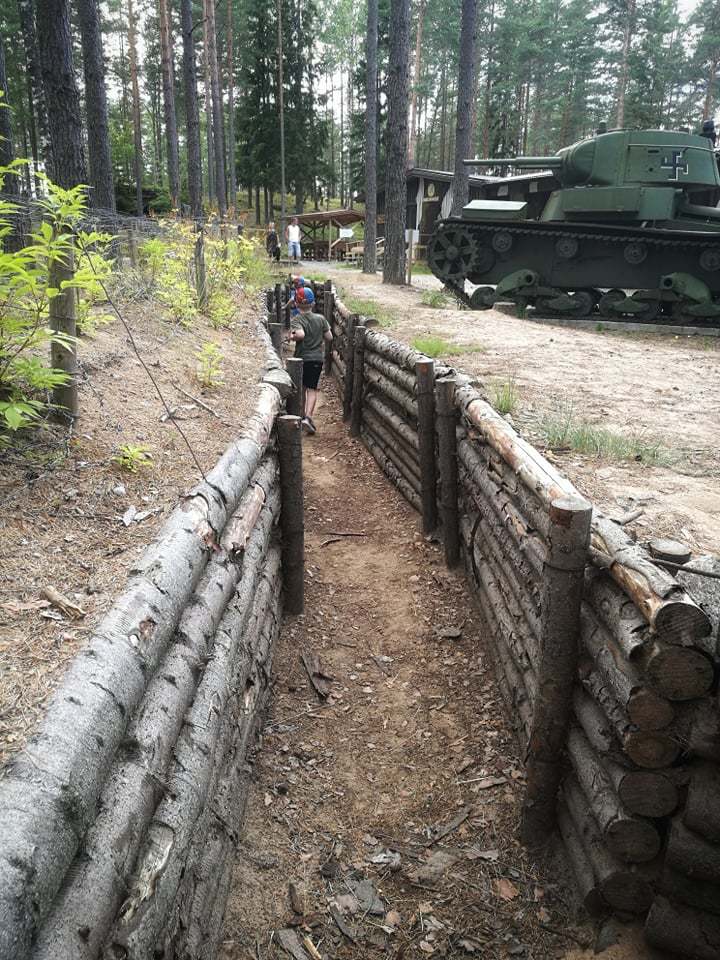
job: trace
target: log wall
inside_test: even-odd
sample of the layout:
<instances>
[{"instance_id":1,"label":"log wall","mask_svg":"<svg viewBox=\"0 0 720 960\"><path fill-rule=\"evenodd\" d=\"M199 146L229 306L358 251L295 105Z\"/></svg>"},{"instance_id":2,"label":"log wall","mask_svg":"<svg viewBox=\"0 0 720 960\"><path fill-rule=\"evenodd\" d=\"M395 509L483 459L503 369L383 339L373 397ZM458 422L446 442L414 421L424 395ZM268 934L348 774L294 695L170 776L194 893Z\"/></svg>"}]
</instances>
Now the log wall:
<instances>
[{"instance_id":1,"label":"log wall","mask_svg":"<svg viewBox=\"0 0 720 960\"><path fill-rule=\"evenodd\" d=\"M263 324L257 326L267 356L256 405L239 436L205 478L173 512L143 556L118 599L97 626L87 648L75 659L48 707L40 729L5 771L0 784L0 959L5 960L89 960L100 956L144 960L161 956L210 959L216 956L247 785L247 758L268 693L272 654L282 615L282 566L278 519L282 510L275 421L291 385Z\"/></svg>"},{"instance_id":2,"label":"log wall","mask_svg":"<svg viewBox=\"0 0 720 960\"><path fill-rule=\"evenodd\" d=\"M717 701L718 649L717 624L676 579L656 564L622 527L589 507L583 527L583 500L571 484L492 409L477 383L437 363L433 375L440 381L434 473L448 563L458 536L470 590L477 600L490 637L497 678L527 766L528 788L521 831L531 846L555 819L585 907L594 912L647 916L646 933L651 943L691 958L720 957L720 708ZM352 423L385 474L426 520L427 424L418 403L418 371L428 358L378 332L370 318L353 318L336 295L332 315L334 342L332 369ZM345 366L350 351L354 352L353 389L349 398ZM570 571L568 558L574 549L582 551L580 564ZM351 341L362 329L360 355ZM455 406L455 437L447 424ZM554 737L560 748L547 750Z\"/></svg>"}]
</instances>

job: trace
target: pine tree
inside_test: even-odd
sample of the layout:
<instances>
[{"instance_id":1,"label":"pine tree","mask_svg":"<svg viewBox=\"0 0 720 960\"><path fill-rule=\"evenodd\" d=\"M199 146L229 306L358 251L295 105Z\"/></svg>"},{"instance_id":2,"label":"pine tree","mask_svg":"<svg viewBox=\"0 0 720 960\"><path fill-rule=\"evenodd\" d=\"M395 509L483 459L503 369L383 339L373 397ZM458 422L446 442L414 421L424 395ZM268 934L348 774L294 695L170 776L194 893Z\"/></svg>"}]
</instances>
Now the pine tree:
<instances>
[{"instance_id":1,"label":"pine tree","mask_svg":"<svg viewBox=\"0 0 720 960\"><path fill-rule=\"evenodd\" d=\"M475 66L477 35L477 0L462 0L462 13L460 39L460 51L454 169L451 216L459 216L469 197L469 172L463 161L470 156L471 146L473 95L475 88Z\"/></svg>"},{"instance_id":2,"label":"pine tree","mask_svg":"<svg viewBox=\"0 0 720 960\"><path fill-rule=\"evenodd\" d=\"M127 0L128 40L128 53L132 100L133 139L134 145L134 169L136 204L136 212L138 216L142 217L144 213L143 192L143 172L144 168L141 109L139 86L136 34L137 27L134 0Z\"/></svg>"},{"instance_id":3,"label":"pine tree","mask_svg":"<svg viewBox=\"0 0 720 960\"><path fill-rule=\"evenodd\" d=\"M363 266L363 272L374 274L376 270L377 201L377 157L378 149L377 126L377 56L378 34L378 0L367 0L366 65L365 151L365 220Z\"/></svg>"},{"instance_id":4,"label":"pine tree","mask_svg":"<svg viewBox=\"0 0 720 960\"><path fill-rule=\"evenodd\" d=\"M30 140L33 160L38 170L41 158L47 175L53 178L53 169L47 113L40 69L40 62L35 21L35 15L32 0L18 0L19 19L23 41L27 79L28 103L30 126Z\"/></svg>"},{"instance_id":5,"label":"pine tree","mask_svg":"<svg viewBox=\"0 0 720 960\"><path fill-rule=\"evenodd\" d=\"M82 41L83 65L85 85L85 104L87 120L87 135L92 206L115 211L115 195L109 131L102 35L97 0L77 0L77 5Z\"/></svg>"},{"instance_id":6,"label":"pine tree","mask_svg":"<svg viewBox=\"0 0 720 960\"><path fill-rule=\"evenodd\" d=\"M171 208L179 209L180 193L179 152L175 100L174 56L168 0L159 0L159 17L161 60L163 81L163 97L166 141L168 179Z\"/></svg>"},{"instance_id":7,"label":"pine tree","mask_svg":"<svg viewBox=\"0 0 720 960\"><path fill-rule=\"evenodd\" d=\"M192 217L197 220L202 216L202 169L199 110L197 88L197 72L196 65L192 0L181 0L181 14L183 53L183 84L186 127L188 190Z\"/></svg>"},{"instance_id":8,"label":"pine tree","mask_svg":"<svg viewBox=\"0 0 720 960\"><path fill-rule=\"evenodd\" d=\"M410 31L409 0L391 0L390 43L388 73L388 116L386 154L385 204L385 247L383 265L383 283L403 284L405 280L406 254L405 245L406 206L406 179L409 91L409 35Z\"/></svg>"}]
</instances>

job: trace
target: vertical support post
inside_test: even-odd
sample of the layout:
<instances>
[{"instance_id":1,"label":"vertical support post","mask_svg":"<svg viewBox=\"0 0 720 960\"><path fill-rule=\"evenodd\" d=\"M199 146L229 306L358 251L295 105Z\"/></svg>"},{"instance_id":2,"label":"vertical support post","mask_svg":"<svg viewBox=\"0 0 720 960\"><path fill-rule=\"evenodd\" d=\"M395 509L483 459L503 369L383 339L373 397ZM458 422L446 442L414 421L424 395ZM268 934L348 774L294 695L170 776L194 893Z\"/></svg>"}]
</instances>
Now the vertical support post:
<instances>
[{"instance_id":1,"label":"vertical support post","mask_svg":"<svg viewBox=\"0 0 720 960\"><path fill-rule=\"evenodd\" d=\"M277 418L278 433L281 500L282 565L284 592L284 604L287 614L301 614L304 609L304 521L301 418L295 416L285 415Z\"/></svg>"},{"instance_id":2,"label":"vertical support post","mask_svg":"<svg viewBox=\"0 0 720 960\"><path fill-rule=\"evenodd\" d=\"M333 321L335 301L334 292L326 287L324 302L324 315L331 329L333 328ZM331 374L332 360L332 350L333 346L332 342L325 341L324 372L327 377Z\"/></svg>"},{"instance_id":3,"label":"vertical support post","mask_svg":"<svg viewBox=\"0 0 720 960\"><path fill-rule=\"evenodd\" d=\"M449 569L458 564L460 555L457 448L456 428L457 424L457 411L454 400L457 378L448 377L436 381L436 410L438 441L441 517L446 564Z\"/></svg>"},{"instance_id":4,"label":"vertical support post","mask_svg":"<svg viewBox=\"0 0 720 960\"><path fill-rule=\"evenodd\" d=\"M137 268L139 263L138 253L137 238L136 233L131 226L128 230L128 248L130 261L133 268Z\"/></svg>"},{"instance_id":5,"label":"vertical support post","mask_svg":"<svg viewBox=\"0 0 720 960\"><path fill-rule=\"evenodd\" d=\"M274 292L270 287L266 291L266 310L269 316L273 312L274 308Z\"/></svg>"},{"instance_id":6,"label":"vertical support post","mask_svg":"<svg viewBox=\"0 0 720 960\"><path fill-rule=\"evenodd\" d=\"M415 367L417 389L419 456L421 480L422 525L423 533L428 534L435 530L437 522L436 484L435 432L434 361L426 358L416 362Z\"/></svg>"},{"instance_id":7,"label":"vertical support post","mask_svg":"<svg viewBox=\"0 0 720 960\"><path fill-rule=\"evenodd\" d=\"M207 294L206 271L204 252L204 232L202 226L200 226L197 233L194 251L195 278L196 294L200 310L204 310L207 305Z\"/></svg>"},{"instance_id":8,"label":"vertical support post","mask_svg":"<svg viewBox=\"0 0 720 960\"><path fill-rule=\"evenodd\" d=\"M413 228L409 228L409 235L408 259L407 268L407 282L410 286L412 282L413 249L414 233Z\"/></svg>"},{"instance_id":9,"label":"vertical support post","mask_svg":"<svg viewBox=\"0 0 720 960\"><path fill-rule=\"evenodd\" d=\"M562 771L562 755L571 708L573 686L577 677L578 638L584 574L590 535L592 506L581 497L557 498L551 503L548 558L543 568L543 588L541 604L541 657L537 673L538 692L534 710L526 761L527 783L521 823L521 839L527 846L536 847L543 845L551 833L555 822L558 790Z\"/></svg>"},{"instance_id":10,"label":"vertical support post","mask_svg":"<svg viewBox=\"0 0 720 960\"><path fill-rule=\"evenodd\" d=\"M283 321L283 284L275 284L275 296L274 300L275 306L275 322L281 324Z\"/></svg>"},{"instance_id":11,"label":"vertical support post","mask_svg":"<svg viewBox=\"0 0 720 960\"><path fill-rule=\"evenodd\" d=\"M346 328L346 348L344 354L345 370L343 396L343 420L347 422L351 416L353 381L354 359L355 330L360 318L357 314L351 314L347 321Z\"/></svg>"},{"instance_id":12,"label":"vertical support post","mask_svg":"<svg viewBox=\"0 0 720 960\"><path fill-rule=\"evenodd\" d=\"M63 371L68 377L66 382L53 388L52 393L52 402L59 409L53 410L53 419L62 422L76 418L79 413L77 378L78 371L76 347L74 342L69 346L59 343L51 343L51 362L52 366ZM62 291L49 302L49 324L53 331L72 338L76 337L77 298L75 288L70 287ZM62 282L71 280L74 275L74 247L72 238L68 237L68 246L62 258L55 258L51 263L49 280L50 286L60 289Z\"/></svg>"},{"instance_id":13,"label":"vertical support post","mask_svg":"<svg viewBox=\"0 0 720 960\"><path fill-rule=\"evenodd\" d=\"M291 330L291 309L289 296L284 308L283 321L284 326L286 330Z\"/></svg>"},{"instance_id":14,"label":"vertical support post","mask_svg":"<svg viewBox=\"0 0 720 960\"><path fill-rule=\"evenodd\" d=\"M287 373L288 373L293 384L293 393L287 398L286 405L287 413L291 415L302 417L304 413L303 363L302 358L294 357L288 357L285 364Z\"/></svg>"},{"instance_id":15,"label":"vertical support post","mask_svg":"<svg viewBox=\"0 0 720 960\"><path fill-rule=\"evenodd\" d=\"M283 329L282 324L276 323L270 323L269 326L270 337L274 348L279 357L282 358L283 336Z\"/></svg>"},{"instance_id":16,"label":"vertical support post","mask_svg":"<svg viewBox=\"0 0 720 960\"><path fill-rule=\"evenodd\" d=\"M361 434L362 402L364 382L364 360L366 329L365 325L357 325L354 330L354 343L353 376L351 410L351 417L350 436L357 437Z\"/></svg>"}]
</instances>

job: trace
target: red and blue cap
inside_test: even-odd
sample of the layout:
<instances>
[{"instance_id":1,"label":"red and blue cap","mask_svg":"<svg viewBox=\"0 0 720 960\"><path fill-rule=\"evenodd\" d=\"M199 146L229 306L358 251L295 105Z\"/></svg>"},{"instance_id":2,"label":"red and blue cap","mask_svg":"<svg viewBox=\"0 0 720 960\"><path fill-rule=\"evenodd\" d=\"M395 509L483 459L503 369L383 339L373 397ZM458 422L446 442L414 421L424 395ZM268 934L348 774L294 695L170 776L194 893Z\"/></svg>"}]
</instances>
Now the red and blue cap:
<instances>
[{"instance_id":1,"label":"red and blue cap","mask_svg":"<svg viewBox=\"0 0 720 960\"><path fill-rule=\"evenodd\" d=\"M315 303L315 297L312 290L307 287L301 287L295 291L295 303L298 305L310 305Z\"/></svg>"}]
</instances>

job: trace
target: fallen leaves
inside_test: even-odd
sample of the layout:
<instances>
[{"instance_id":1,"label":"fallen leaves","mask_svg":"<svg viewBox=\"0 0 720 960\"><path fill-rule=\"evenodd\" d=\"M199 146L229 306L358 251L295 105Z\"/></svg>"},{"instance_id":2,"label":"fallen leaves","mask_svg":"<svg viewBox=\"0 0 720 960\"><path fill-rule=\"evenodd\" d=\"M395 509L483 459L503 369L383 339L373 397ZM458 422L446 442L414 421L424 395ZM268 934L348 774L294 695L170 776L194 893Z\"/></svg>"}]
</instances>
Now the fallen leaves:
<instances>
[{"instance_id":1,"label":"fallen leaves","mask_svg":"<svg viewBox=\"0 0 720 960\"><path fill-rule=\"evenodd\" d=\"M520 892L516 886L511 881L506 878L499 878L494 883L495 891L499 898L505 901L511 901L517 898Z\"/></svg>"}]
</instances>

